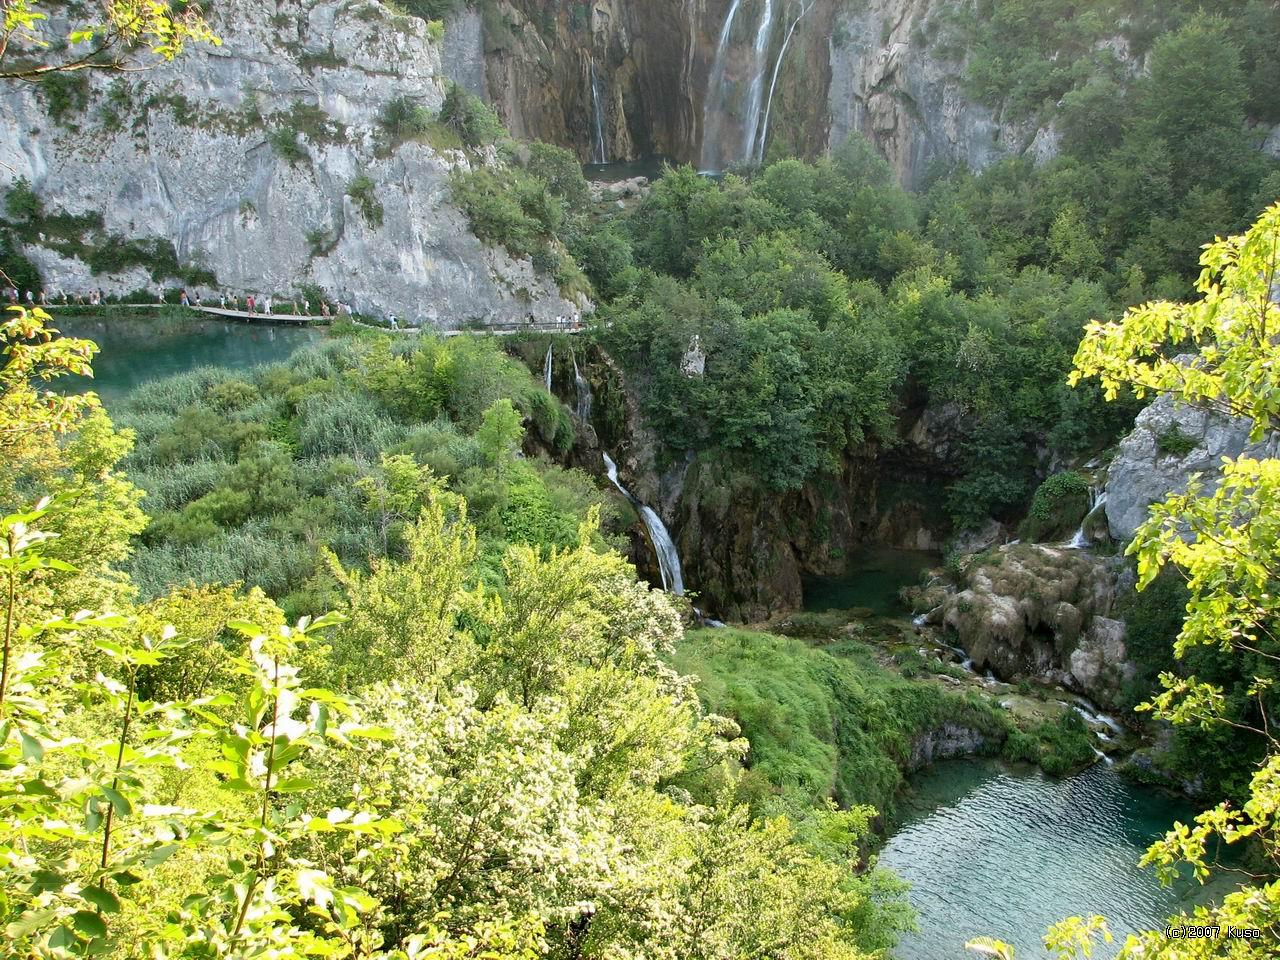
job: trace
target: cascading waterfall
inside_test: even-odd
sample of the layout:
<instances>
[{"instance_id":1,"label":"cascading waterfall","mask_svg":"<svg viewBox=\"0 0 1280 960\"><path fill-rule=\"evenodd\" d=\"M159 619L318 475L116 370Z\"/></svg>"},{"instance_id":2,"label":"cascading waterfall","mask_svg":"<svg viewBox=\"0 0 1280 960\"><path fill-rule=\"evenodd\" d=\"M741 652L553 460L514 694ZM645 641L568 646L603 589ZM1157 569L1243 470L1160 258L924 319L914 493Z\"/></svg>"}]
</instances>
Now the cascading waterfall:
<instances>
[{"instance_id":1,"label":"cascading waterfall","mask_svg":"<svg viewBox=\"0 0 1280 960\"><path fill-rule=\"evenodd\" d=\"M799 24L814 6L814 0L810 0L791 23L786 33L776 61L771 79L763 117L756 143L754 158L758 163L763 161L768 133L772 104L781 67L789 45Z\"/></svg>"},{"instance_id":2,"label":"cascading waterfall","mask_svg":"<svg viewBox=\"0 0 1280 960\"><path fill-rule=\"evenodd\" d=\"M1106 494L1104 489L1092 488L1090 492L1090 508L1070 541L1062 545L1067 549L1079 550L1089 548L1091 541L1087 532L1090 523L1105 506L1106 502Z\"/></svg>"},{"instance_id":3,"label":"cascading waterfall","mask_svg":"<svg viewBox=\"0 0 1280 960\"><path fill-rule=\"evenodd\" d=\"M637 510L646 528L657 558L663 589L677 595L683 595L684 591L680 562L677 550L661 518L649 507L641 503L619 482L617 465L607 453L602 453L603 460L609 479L619 491Z\"/></svg>"},{"instance_id":4,"label":"cascading waterfall","mask_svg":"<svg viewBox=\"0 0 1280 960\"><path fill-rule=\"evenodd\" d=\"M705 97L701 165L704 170L717 171L721 168L720 141L721 126L725 112L725 65L733 26L741 5L741 0L733 0L721 30Z\"/></svg>"},{"instance_id":5,"label":"cascading waterfall","mask_svg":"<svg viewBox=\"0 0 1280 960\"><path fill-rule=\"evenodd\" d=\"M608 155L605 137L605 120L601 82L593 60L590 64L590 81L592 97L595 139L593 153L593 162L597 164L604 164L608 162Z\"/></svg>"},{"instance_id":6,"label":"cascading waterfall","mask_svg":"<svg viewBox=\"0 0 1280 960\"><path fill-rule=\"evenodd\" d=\"M584 424L589 422L591 414L593 398L589 382L580 373L575 356L573 360L573 367L575 384L577 395L577 408L576 413L578 421Z\"/></svg>"},{"instance_id":7,"label":"cascading waterfall","mask_svg":"<svg viewBox=\"0 0 1280 960\"><path fill-rule=\"evenodd\" d=\"M552 392L552 374L553 352L553 344L549 344L544 363L544 377L546 390L550 393Z\"/></svg>"},{"instance_id":8,"label":"cascading waterfall","mask_svg":"<svg viewBox=\"0 0 1280 960\"><path fill-rule=\"evenodd\" d=\"M753 157L756 138L759 127L763 98L764 78L774 21L774 11L773 0L764 0L761 20L758 26L753 51L752 79L749 85L743 117L743 128L742 155L745 160Z\"/></svg>"}]
</instances>

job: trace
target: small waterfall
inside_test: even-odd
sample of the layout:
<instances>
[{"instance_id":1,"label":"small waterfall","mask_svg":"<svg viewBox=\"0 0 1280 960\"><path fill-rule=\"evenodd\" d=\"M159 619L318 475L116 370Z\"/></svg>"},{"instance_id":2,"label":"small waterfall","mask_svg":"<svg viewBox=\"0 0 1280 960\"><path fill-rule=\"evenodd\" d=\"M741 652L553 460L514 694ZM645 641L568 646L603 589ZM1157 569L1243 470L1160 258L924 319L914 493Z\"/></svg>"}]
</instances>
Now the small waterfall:
<instances>
[{"instance_id":1,"label":"small waterfall","mask_svg":"<svg viewBox=\"0 0 1280 960\"><path fill-rule=\"evenodd\" d=\"M756 138L759 127L763 96L764 77L767 66L767 60L774 22L773 11L773 0L764 0L761 20L757 30L753 51L753 70L743 115L743 138L742 155L743 159L753 158Z\"/></svg>"},{"instance_id":2,"label":"small waterfall","mask_svg":"<svg viewBox=\"0 0 1280 960\"><path fill-rule=\"evenodd\" d=\"M593 162L597 164L605 164L609 161L605 137L605 117L601 82L593 60L590 64L590 82L593 106L594 134Z\"/></svg>"},{"instance_id":3,"label":"small waterfall","mask_svg":"<svg viewBox=\"0 0 1280 960\"><path fill-rule=\"evenodd\" d=\"M624 497L633 504L639 513L648 533L658 561L663 589L677 595L683 595L684 588L679 557L673 542L663 522L651 508L641 503L619 482L617 465L608 454L602 454L609 479Z\"/></svg>"},{"instance_id":4,"label":"small waterfall","mask_svg":"<svg viewBox=\"0 0 1280 960\"><path fill-rule=\"evenodd\" d=\"M553 351L553 344L549 344L544 363L544 377L546 390L550 393L552 392L552 373Z\"/></svg>"},{"instance_id":5,"label":"small waterfall","mask_svg":"<svg viewBox=\"0 0 1280 960\"><path fill-rule=\"evenodd\" d=\"M575 356L573 360L574 377L577 396L577 408L576 412L579 422L585 424L589 422L592 408L593 398L589 382L580 373Z\"/></svg>"},{"instance_id":6,"label":"small waterfall","mask_svg":"<svg viewBox=\"0 0 1280 960\"><path fill-rule=\"evenodd\" d=\"M791 23L785 35L784 40L775 63L765 107L764 114L756 144L754 158L758 163L763 162L769 126L772 104L780 70L790 43L799 24L810 11L814 4L814 0L810 0Z\"/></svg>"},{"instance_id":7,"label":"small waterfall","mask_svg":"<svg viewBox=\"0 0 1280 960\"><path fill-rule=\"evenodd\" d=\"M704 170L717 171L722 167L720 140L721 128L726 107L725 72L725 62L733 26L741 5L741 0L733 0L722 27L704 101L704 117L701 153L701 166Z\"/></svg>"},{"instance_id":8,"label":"small waterfall","mask_svg":"<svg viewBox=\"0 0 1280 960\"><path fill-rule=\"evenodd\" d=\"M1107 498L1104 489L1092 488L1090 492L1090 504L1089 509L1071 540L1062 545L1066 549L1079 550L1088 548L1091 544L1087 529L1090 523L1105 506Z\"/></svg>"}]
</instances>

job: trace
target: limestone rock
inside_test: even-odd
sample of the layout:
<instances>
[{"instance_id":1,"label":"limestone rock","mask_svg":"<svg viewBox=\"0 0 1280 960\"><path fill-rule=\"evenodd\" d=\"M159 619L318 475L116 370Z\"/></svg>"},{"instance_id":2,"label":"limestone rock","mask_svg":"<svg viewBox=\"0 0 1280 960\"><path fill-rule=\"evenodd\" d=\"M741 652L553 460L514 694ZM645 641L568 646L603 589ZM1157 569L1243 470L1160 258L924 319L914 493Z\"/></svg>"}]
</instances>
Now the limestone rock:
<instances>
[{"instance_id":1,"label":"limestone rock","mask_svg":"<svg viewBox=\"0 0 1280 960\"><path fill-rule=\"evenodd\" d=\"M87 109L60 125L50 118L35 84L9 84L0 91L0 187L25 177L51 212L101 213L104 233L128 240L172 241L179 263L213 271L219 287L238 293L288 293L307 282L370 313L394 313L412 323L441 326L573 315L584 306L565 302L551 280L471 235L465 216L450 201L449 176L471 162L460 153L412 141L389 153L379 148L377 118L389 100L405 96L434 114L443 100L444 79L438 47L421 19L396 15L376 1L286 0L272 6L229 0L209 12L221 47L193 47L173 64L122 78L91 76ZM142 269L95 276L87 265L36 242L25 249L51 290L100 288L120 293L155 285ZM382 223L371 222L347 191L356 175L368 176L383 211ZM302 154L291 162L273 148L270 137L283 129L297 129ZM54 19L47 30L65 34L67 24Z\"/></svg>"},{"instance_id":2,"label":"limestone rock","mask_svg":"<svg viewBox=\"0 0 1280 960\"><path fill-rule=\"evenodd\" d=\"M940 760L973 755L983 752L988 747L988 737L976 730L950 723L945 724L918 736L912 741L911 752L906 765L908 771L918 770Z\"/></svg>"},{"instance_id":3,"label":"limestone rock","mask_svg":"<svg viewBox=\"0 0 1280 960\"><path fill-rule=\"evenodd\" d=\"M1044 677L1061 682L1108 706L1117 703L1125 680L1131 675L1124 643L1124 624L1110 617L1116 593L1115 579L1108 562L1083 552L1034 544L1005 545L972 558L963 569L963 581L929 617L954 632L978 669L992 671L1001 678Z\"/></svg>"},{"instance_id":4,"label":"limestone rock","mask_svg":"<svg viewBox=\"0 0 1280 960\"><path fill-rule=\"evenodd\" d=\"M1168 396L1160 396L1139 414L1132 432L1123 440L1109 469L1106 487L1106 511L1111 537L1127 543L1147 517L1150 505L1162 501L1171 494L1184 492L1192 475L1201 474L1208 493L1215 489L1221 458L1247 456L1257 458L1280 456L1280 435L1274 432L1258 443L1250 443L1250 422L1241 418L1230 418L1181 404ZM1176 434L1194 441L1196 446L1185 454L1161 451L1161 441Z\"/></svg>"}]
</instances>

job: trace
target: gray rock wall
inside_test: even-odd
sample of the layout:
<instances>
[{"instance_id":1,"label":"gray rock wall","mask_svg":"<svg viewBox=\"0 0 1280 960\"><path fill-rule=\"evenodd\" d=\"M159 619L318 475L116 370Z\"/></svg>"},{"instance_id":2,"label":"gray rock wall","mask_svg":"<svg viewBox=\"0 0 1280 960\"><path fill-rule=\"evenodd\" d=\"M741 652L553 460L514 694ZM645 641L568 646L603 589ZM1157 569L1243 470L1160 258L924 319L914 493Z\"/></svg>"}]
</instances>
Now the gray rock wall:
<instances>
[{"instance_id":1,"label":"gray rock wall","mask_svg":"<svg viewBox=\"0 0 1280 960\"><path fill-rule=\"evenodd\" d=\"M965 63L949 53L943 13L949 0L872 0L847 6L838 13L831 41L831 83L828 98L831 146L837 146L855 132L863 134L880 148L905 186L917 185L934 162L966 165L978 171L1008 155L1021 152L1038 142L1037 159L1052 157L1052 140L1038 138L1035 124L1006 124L989 108L968 99L961 84Z\"/></svg>"},{"instance_id":2,"label":"gray rock wall","mask_svg":"<svg viewBox=\"0 0 1280 960\"><path fill-rule=\"evenodd\" d=\"M1171 396L1158 397L1138 415L1133 431L1121 442L1118 452L1109 469L1106 486L1106 512L1111 536L1122 543L1130 541L1139 526L1147 519L1150 505L1162 501L1172 494L1185 492L1190 478L1199 473L1204 481L1206 494L1216 489L1222 457L1274 458L1280 455L1280 434L1273 433L1256 444L1249 441L1250 423L1242 418L1233 419L1177 403ZM1184 455L1161 450L1161 439L1172 435L1176 432L1195 441L1196 447Z\"/></svg>"},{"instance_id":3,"label":"gray rock wall","mask_svg":"<svg viewBox=\"0 0 1280 960\"><path fill-rule=\"evenodd\" d=\"M473 162L462 154L413 141L389 153L380 147L377 118L388 101L406 95L434 114L445 94L440 50L418 18L393 16L377 2L284 2L269 7L240 0L215 5L211 18L222 46L194 48L173 64L125 77L94 76L89 106L60 124L53 122L36 87L16 84L0 87L0 188L25 177L50 210L102 213L106 232L130 239L171 239L181 262L213 270L219 287L238 293L290 294L301 283L312 283L366 311L449 328L464 323L547 319L576 312L548 279L474 238L463 215L449 200L449 175ZM101 276L37 243L26 248L51 290L101 288L120 293L155 285L143 269ZM295 104L324 111L332 130L299 138L306 157L292 163L280 157L267 138L283 125ZM346 190L357 173L370 177L385 214L381 226L369 222ZM112 84L128 83L132 104L118 111L123 129L112 129L107 112ZM67 25L54 22L49 31L65 35Z\"/></svg>"}]
</instances>

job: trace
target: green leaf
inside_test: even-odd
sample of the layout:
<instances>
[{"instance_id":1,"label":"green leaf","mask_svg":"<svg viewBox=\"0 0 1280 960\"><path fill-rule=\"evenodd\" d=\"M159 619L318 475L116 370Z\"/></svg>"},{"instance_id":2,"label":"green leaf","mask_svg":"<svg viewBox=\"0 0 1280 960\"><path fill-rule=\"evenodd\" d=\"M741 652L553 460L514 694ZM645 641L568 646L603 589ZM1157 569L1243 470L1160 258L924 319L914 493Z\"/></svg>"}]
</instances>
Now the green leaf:
<instances>
[{"instance_id":1,"label":"green leaf","mask_svg":"<svg viewBox=\"0 0 1280 960\"><path fill-rule=\"evenodd\" d=\"M24 732L19 731L22 748L22 755L25 760L36 762L42 761L44 754L43 746L34 738Z\"/></svg>"},{"instance_id":2,"label":"green leaf","mask_svg":"<svg viewBox=\"0 0 1280 960\"><path fill-rule=\"evenodd\" d=\"M49 947L60 950L69 949L77 945L78 939L69 927L61 924L50 936L47 942Z\"/></svg>"},{"instance_id":3,"label":"green leaf","mask_svg":"<svg viewBox=\"0 0 1280 960\"><path fill-rule=\"evenodd\" d=\"M99 787L102 793L110 803L119 816L126 816L132 813L132 806L128 799L116 790L108 787Z\"/></svg>"},{"instance_id":4,"label":"green leaf","mask_svg":"<svg viewBox=\"0 0 1280 960\"><path fill-rule=\"evenodd\" d=\"M273 787L273 791L281 793L302 792L315 789L317 785L314 781L304 778L285 778L276 783Z\"/></svg>"},{"instance_id":5,"label":"green leaf","mask_svg":"<svg viewBox=\"0 0 1280 960\"><path fill-rule=\"evenodd\" d=\"M168 844L156 848L150 852L145 862L144 866L150 869L156 867L174 855L179 850L179 845L175 844ZM117 877L117 882L125 882Z\"/></svg>"},{"instance_id":6,"label":"green leaf","mask_svg":"<svg viewBox=\"0 0 1280 960\"><path fill-rule=\"evenodd\" d=\"M15 940L28 936L45 925L57 916L57 910L53 909L30 911L21 915L18 920L12 922L5 927L6 934L10 939Z\"/></svg>"},{"instance_id":7,"label":"green leaf","mask_svg":"<svg viewBox=\"0 0 1280 960\"><path fill-rule=\"evenodd\" d=\"M102 887L89 887L81 891L81 896L103 913L118 913L121 907L120 901L114 894Z\"/></svg>"},{"instance_id":8,"label":"green leaf","mask_svg":"<svg viewBox=\"0 0 1280 960\"><path fill-rule=\"evenodd\" d=\"M35 871L32 875L32 882L29 892L36 894L60 890L67 882L65 877L54 871L45 869Z\"/></svg>"},{"instance_id":9,"label":"green leaf","mask_svg":"<svg viewBox=\"0 0 1280 960\"><path fill-rule=\"evenodd\" d=\"M90 938L102 937L107 934L107 924L100 915L93 912L81 910L73 913L71 918L73 925L78 932Z\"/></svg>"}]
</instances>

